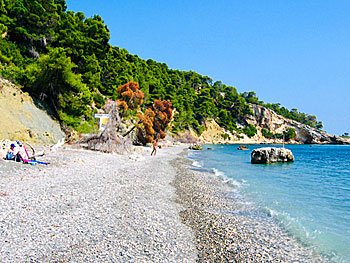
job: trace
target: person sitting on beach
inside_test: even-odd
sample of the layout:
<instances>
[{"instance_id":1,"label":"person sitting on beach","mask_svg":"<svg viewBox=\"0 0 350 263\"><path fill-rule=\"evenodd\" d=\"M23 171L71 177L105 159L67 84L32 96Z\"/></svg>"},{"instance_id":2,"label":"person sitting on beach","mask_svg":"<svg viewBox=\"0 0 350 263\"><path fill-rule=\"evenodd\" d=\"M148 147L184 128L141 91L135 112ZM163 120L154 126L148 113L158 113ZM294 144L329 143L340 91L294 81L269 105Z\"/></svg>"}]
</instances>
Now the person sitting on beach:
<instances>
[{"instance_id":1,"label":"person sitting on beach","mask_svg":"<svg viewBox=\"0 0 350 263\"><path fill-rule=\"evenodd\" d=\"M151 154L152 157L153 154L153 152L155 157L157 151L157 147L158 139L156 139L153 144L153 150Z\"/></svg>"},{"instance_id":2,"label":"person sitting on beach","mask_svg":"<svg viewBox=\"0 0 350 263\"><path fill-rule=\"evenodd\" d=\"M19 152L15 153L15 149L16 145L15 144L11 144L10 147L10 151L9 149L6 155L6 158L4 159L9 160L13 160L17 162L24 161L20 153Z\"/></svg>"},{"instance_id":3,"label":"person sitting on beach","mask_svg":"<svg viewBox=\"0 0 350 263\"><path fill-rule=\"evenodd\" d=\"M9 160L14 160L15 156L15 146L16 148L15 144L11 144L10 147L10 151L9 149L6 155L6 158L4 159Z\"/></svg>"}]
</instances>

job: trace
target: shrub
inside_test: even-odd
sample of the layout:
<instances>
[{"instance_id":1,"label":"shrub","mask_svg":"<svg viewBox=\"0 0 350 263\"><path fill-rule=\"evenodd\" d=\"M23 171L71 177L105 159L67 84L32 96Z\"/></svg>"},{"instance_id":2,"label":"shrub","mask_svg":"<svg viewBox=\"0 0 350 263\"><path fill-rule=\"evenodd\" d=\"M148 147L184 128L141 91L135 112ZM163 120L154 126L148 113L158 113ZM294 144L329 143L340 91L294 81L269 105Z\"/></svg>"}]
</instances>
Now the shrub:
<instances>
[{"instance_id":1,"label":"shrub","mask_svg":"<svg viewBox=\"0 0 350 263\"><path fill-rule=\"evenodd\" d=\"M261 130L263 136L266 138L270 139L275 137L275 135L271 132L264 128Z\"/></svg>"},{"instance_id":2,"label":"shrub","mask_svg":"<svg viewBox=\"0 0 350 263\"><path fill-rule=\"evenodd\" d=\"M256 127L250 124L248 124L243 130L244 133L250 138L254 136L257 132L257 131Z\"/></svg>"},{"instance_id":3,"label":"shrub","mask_svg":"<svg viewBox=\"0 0 350 263\"><path fill-rule=\"evenodd\" d=\"M294 129L290 127L288 127L285 132L285 140L288 141L294 138L295 138L296 134L295 129Z\"/></svg>"}]
</instances>

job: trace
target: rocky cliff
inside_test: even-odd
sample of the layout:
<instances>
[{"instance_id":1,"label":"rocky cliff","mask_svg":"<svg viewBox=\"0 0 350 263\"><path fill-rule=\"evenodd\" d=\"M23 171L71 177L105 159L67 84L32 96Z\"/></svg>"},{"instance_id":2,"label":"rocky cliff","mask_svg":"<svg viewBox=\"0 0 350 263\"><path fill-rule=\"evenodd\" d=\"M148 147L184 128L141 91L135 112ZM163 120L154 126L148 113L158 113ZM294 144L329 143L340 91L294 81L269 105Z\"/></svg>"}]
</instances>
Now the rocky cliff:
<instances>
[{"instance_id":1,"label":"rocky cliff","mask_svg":"<svg viewBox=\"0 0 350 263\"><path fill-rule=\"evenodd\" d=\"M35 144L53 144L65 137L65 134L61 131L59 123L51 119L49 115L43 110L36 107L31 97L22 92L20 88L14 85L8 81L1 78L0 79L0 139L18 140Z\"/></svg>"},{"instance_id":2,"label":"rocky cliff","mask_svg":"<svg viewBox=\"0 0 350 263\"><path fill-rule=\"evenodd\" d=\"M322 131L300 123L296 121L288 119L282 116L277 114L272 110L262 106L252 104L250 106L254 114L254 116L247 118L247 122L254 125L258 126L259 128L258 134L262 137L261 130L263 128L273 133L282 133L288 128L292 128L296 131L296 136L292 142L298 143L313 144L322 144L326 143L335 144L348 144L348 141L338 136L328 134Z\"/></svg>"},{"instance_id":3,"label":"rocky cliff","mask_svg":"<svg viewBox=\"0 0 350 263\"><path fill-rule=\"evenodd\" d=\"M246 116L245 121L249 124L251 124L257 127L257 134L250 138L246 135L242 133L231 132L227 131L221 127L212 119L208 119L205 123L206 130L198 137L199 141L205 143L270 143L268 144L277 143L282 143L282 139L269 139L264 137L262 133L262 128L274 134L281 134L288 128L292 128L295 130L296 134L295 138L290 141L290 143L311 144L349 144L350 141L334 135L330 135L322 131L286 118L265 107L259 105L251 104L250 106L253 112L253 116ZM236 124L240 127L240 124ZM193 131L191 135L194 135Z\"/></svg>"}]
</instances>

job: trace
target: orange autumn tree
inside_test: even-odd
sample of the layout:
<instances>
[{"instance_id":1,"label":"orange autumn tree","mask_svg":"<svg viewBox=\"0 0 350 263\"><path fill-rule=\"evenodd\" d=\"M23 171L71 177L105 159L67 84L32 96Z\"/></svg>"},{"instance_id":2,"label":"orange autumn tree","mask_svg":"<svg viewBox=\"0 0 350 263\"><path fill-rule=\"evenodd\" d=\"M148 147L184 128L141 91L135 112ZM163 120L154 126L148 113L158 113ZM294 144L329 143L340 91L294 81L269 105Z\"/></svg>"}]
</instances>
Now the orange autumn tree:
<instances>
[{"instance_id":1,"label":"orange autumn tree","mask_svg":"<svg viewBox=\"0 0 350 263\"><path fill-rule=\"evenodd\" d=\"M155 131L160 135L158 136L160 139L164 139L166 135L164 132L169 124L172 118L172 104L171 102L167 100L168 101L155 100L152 106L153 106L153 110L155 113L154 123L153 121Z\"/></svg>"},{"instance_id":2,"label":"orange autumn tree","mask_svg":"<svg viewBox=\"0 0 350 263\"><path fill-rule=\"evenodd\" d=\"M137 137L140 143L146 145L144 144L152 142L155 136L155 131L153 127L153 125L155 114L151 108L149 108L143 113L138 113L137 116L139 117L141 125L140 125L138 130L137 133Z\"/></svg>"},{"instance_id":3,"label":"orange autumn tree","mask_svg":"<svg viewBox=\"0 0 350 263\"><path fill-rule=\"evenodd\" d=\"M129 109L137 109L143 104L144 94L139 88L139 84L135 82L131 81L129 81L129 82L117 88L118 94L119 92L122 98L121 100L118 100L120 107L124 109L125 112Z\"/></svg>"},{"instance_id":4,"label":"orange autumn tree","mask_svg":"<svg viewBox=\"0 0 350 263\"><path fill-rule=\"evenodd\" d=\"M137 117L138 116L141 122L141 124L138 130L137 135L138 140L143 144L150 143L155 139L162 139L166 137L165 131L170 122L172 118L172 105L170 101L163 101L159 99L154 101L152 105L143 113L138 113Z\"/></svg>"}]
</instances>

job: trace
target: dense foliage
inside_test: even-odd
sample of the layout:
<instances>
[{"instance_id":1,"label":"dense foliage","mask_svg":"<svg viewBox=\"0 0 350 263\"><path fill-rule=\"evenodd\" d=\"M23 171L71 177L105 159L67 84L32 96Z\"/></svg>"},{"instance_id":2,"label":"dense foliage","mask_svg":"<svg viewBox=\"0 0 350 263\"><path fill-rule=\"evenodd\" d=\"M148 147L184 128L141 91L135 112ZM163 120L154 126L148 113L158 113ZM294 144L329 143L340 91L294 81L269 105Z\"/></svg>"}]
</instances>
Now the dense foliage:
<instances>
[{"instance_id":1,"label":"dense foliage","mask_svg":"<svg viewBox=\"0 0 350 263\"><path fill-rule=\"evenodd\" d=\"M283 139L283 133L273 133L269 131L264 128L261 131L263 136L266 138L271 139ZM289 127L284 131L285 141L290 141L290 140L295 138L296 134L296 133L295 129Z\"/></svg>"},{"instance_id":2,"label":"dense foliage","mask_svg":"<svg viewBox=\"0 0 350 263\"><path fill-rule=\"evenodd\" d=\"M127 50L109 45L109 30L99 15L87 19L82 12L67 11L65 0L0 0L0 75L24 86L24 90L50 107L55 116L64 124L80 129L82 120L92 122L91 114L102 108L107 98L124 101L128 107L133 108L135 103L145 108L153 107L153 100L170 101L174 109L173 131L177 132L191 127L200 133L204 130L204 120L209 117L214 119L222 126L231 131L245 132L249 136L256 134L256 128L245 124L245 116L252 113L248 103L259 103L254 92L239 94L235 88L196 73L169 69L165 63L159 63L150 59L146 61L135 55L128 54ZM266 106L285 116L313 126L322 126L316 121L316 117L288 110L278 104L266 104ZM140 89L144 95L141 99L143 104L133 100L130 96L138 90L132 88ZM130 81L140 86L123 86ZM120 92L117 87L123 87L124 91Z\"/></svg>"}]
</instances>

